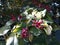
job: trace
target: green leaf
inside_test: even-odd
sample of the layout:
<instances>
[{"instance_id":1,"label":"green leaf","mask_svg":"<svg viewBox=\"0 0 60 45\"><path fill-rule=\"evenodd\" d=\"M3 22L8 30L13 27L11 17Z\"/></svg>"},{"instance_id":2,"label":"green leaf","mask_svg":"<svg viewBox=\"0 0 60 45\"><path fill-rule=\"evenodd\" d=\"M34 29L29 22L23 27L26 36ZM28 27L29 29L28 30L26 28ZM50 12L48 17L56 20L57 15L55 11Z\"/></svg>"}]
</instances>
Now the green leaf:
<instances>
[{"instance_id":1,"label":"green leaf","mask_svg":"<svg viewBox=\"0 0 60 45\"><path fill-rule=\"evenodd\" d=\"M18 44L20 45L24 45L24 40L19 37L18 40Z\"/></svg>"},{"instance_id":2,"label":"green leaf","mask_svg":"<svg viewBox=\"0 0 60 45\"><path fill-rule=\"evenodd\" d=\"M35 36L39 36L41 32L41 30L39 30L35 27L30 27L30 32Z\"/></svg>"},{"instance_id":3,"label":"green leaf","mask_svg":"<svg viewBox=\"0 0 60 45\"><path fill-rule=\"evenodd\" d=\"M21 28L25 28L27 26L26 23L22 22Z\"/></svg>"},{"instance_id":4,"label":"green leaf","mask_svg":"<svg viewBox=\"0 0 60 45\"><path fill-rule=\"evenodd\" d=\"M53 22L52 17L50 14L50 13L47 12L45 18L47 20Z\"/></svg>"}]
</instances>

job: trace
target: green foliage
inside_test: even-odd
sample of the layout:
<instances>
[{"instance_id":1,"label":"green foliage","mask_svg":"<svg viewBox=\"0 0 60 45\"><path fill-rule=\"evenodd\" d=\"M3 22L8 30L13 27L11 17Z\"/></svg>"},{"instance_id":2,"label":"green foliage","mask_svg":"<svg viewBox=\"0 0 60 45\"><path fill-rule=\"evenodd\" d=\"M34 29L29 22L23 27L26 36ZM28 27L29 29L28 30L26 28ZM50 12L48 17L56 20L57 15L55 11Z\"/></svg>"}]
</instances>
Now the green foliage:
<instances>
[{"instance_id":1,"label":"green foliage","mask_svg":"<svg viewBox=\"0 0 60 45\"><path fill-rule=\"evenodd\" d=\"M30 27L30 32L35 36L39 36L41 32L40 31L40 30L35 27Z\"/></svg>"}]
</instances>

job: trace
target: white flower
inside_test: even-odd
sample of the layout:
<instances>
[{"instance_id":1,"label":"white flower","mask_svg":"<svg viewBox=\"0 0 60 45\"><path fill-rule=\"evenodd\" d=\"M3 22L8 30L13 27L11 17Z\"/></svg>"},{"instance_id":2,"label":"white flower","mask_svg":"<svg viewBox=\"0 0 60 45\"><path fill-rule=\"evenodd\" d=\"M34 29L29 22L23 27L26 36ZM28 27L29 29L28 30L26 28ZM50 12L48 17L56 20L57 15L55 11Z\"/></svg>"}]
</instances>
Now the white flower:
<instances>
[{"instance_id":1,"label":"white flower","mask_svg":"<svg viewBox=\"0 0 60 45\"><path fill-rule=\"evenodd\" d=\"M33 10L33 8L29 8L22 13L25 14L27 19L32 19L34 16L32 14L28 14L29 9L30 10Z\"/></svg>"},{"instance_id":2,"label":"white flower","mask_svg":"<svg viewBox=\"0 0 60 45\"><path fill-rule=\"evenodd\" d=\"M51 35L52 29L52 28L49 24L45 29L44 27L44 31L45 31L47 35Z\"/></svg>"},{"instance_id":3,"label":"white flower","mask_svg":"<svg viewBox=\"0 0 60 45\"><path fill-rule=\"evenodd\" d=\"M46 12L46 9L42 11L36 13L35 15L37 19L40 19L45 16Z\"/></svg>"},{"instance_id":4,"label":"white flower","mask_svg":"<svg viewBox=\"0 0 60 45\"><path fill-rule=\"evenodd\" d=\"M9 37L6 41L6 45L12 45L10 44L14 45L18 45L18 40L16 36L17 35Z\"/></svg>"},{"instance_id":5,"label":"white flower","mask_svg":"<svg viewBox=\"0 0 60 45\"><path fill-rule=\"evenodd\" d=\"M23 11L23 14L28 15L27 9L24 13Z\"/></svg>"},{"instance_id":6,"label":"white flower","mask_svg":"<svg viewBox=\"0 0 60 45\"><path fill-rule=\"evenodd\" d=\"M34 11L33 9L32 15L35 15L37 12L36 8Z\"/></svg>"},{"instance_id":7,"label":"white flower","mask_svg":"<svg viewBox=\"0 0 60 45\"><path fill-rule=\"evenodd\" d=\"M37 19L41 19L42 18L41 13L42 12L37 12L35 15Z\"/></svg>"},{"instance_id":8,"label":"white flower","mask_svg":"<svg viewBox=\"0 0 60 45\"><path fill-rule=\"evenodd\" d=\"M49 24L48 26L48 22L44 20L43 19L43 23L41 25L45 27L44 30L45 31L47 35L51 35L52 28Z\"/></svg>"},{"instance_id":9,"label":"white flower","mask_svg":"<svg viewBox=\"0 0 60 45\"><path fill-rule=\"evenodd\" d=\"M45 17L46 11L46 10L45 8L42 12L42 16Z\"/></svg>"},{"instance_id":10,"label":"white flower","mask_svg":"<svg viewBox=\"0 0 60 45\"><path fill-rule=\"evenodd\" d=\"M11 45L13 41L13 37L9 37L6 41L6 45Z\"/></svg>"},{"instance_id":11,"label":"white flower","mask_svg":"<svg viewBox=\"0 0 60 45\"><path fill-rule=\"evenodd\" d=\"M48 27L47 21L43 20L43 23L41 25L45 27Z\"/></svg>"},{"instance_id":12,"label":"white flower","mask_svg":"<svg viewBox=\"0 0 60 45\"><path fill-rule=\"evenodd\" d=\"M46 12L46 9L45 9L42 11L38 12L37 9L34 9L34 11L33 8L30 8L26 10L25 10L24 14L25 14L27 19L31 19L29 18L33 19L32 18L40 19L45 16ZM33 10L32 13L30 14L28 14L28 10L29 10ZM35 18L35 16L36 16L36 17Z\"/></svg>"},{"instance_id":13,"label":"white flower","mask_svg":"<svg viewBox=\"0 0 60 45\"><path fill-rule=\"evenodd\" d=\"M14 39L14 45L18 45L18 40L15 34Z\"/></svg>"},{"instance_id":14,"label":"white flower","mask_svg":"<svg viewBox=\"0 0 60 45\"><path fill-rule=\"evenodd\" d=\"M30 14L26 16L27 19L31 19L35 17L34 16Z\"/></svg>"}]
</instances>

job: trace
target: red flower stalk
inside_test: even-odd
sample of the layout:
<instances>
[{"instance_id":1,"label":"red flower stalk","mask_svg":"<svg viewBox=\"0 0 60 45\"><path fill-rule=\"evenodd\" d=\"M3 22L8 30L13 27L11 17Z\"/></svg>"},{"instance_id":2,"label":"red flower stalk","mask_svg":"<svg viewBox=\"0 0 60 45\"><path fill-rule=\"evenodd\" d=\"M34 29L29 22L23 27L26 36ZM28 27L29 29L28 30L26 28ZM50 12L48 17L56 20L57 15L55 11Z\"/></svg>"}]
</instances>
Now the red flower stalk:
<instances>
[{"instance_id":1,"label":"red flower stalk","mask_svg":"<svg viewBox=\"0 0 60 45\"><path fill-rule=\"evenodd\" d=\"M31 25L36 27L37 28L42 29L45 28L41 25L43 22L43 20L38 20L40 21L34 20L32 22L33 24Z\"/></svg>"},{"instance_id":2,"label":"red flower stalk","mask_svg":"<svg viewBox=\"0 0 60 45\"><path fill-rule=\"evenodd\" d=\"M24 38L27 38L28 36L28 29L27 28L23 28L22 31L21 35L23 39Z\"/></svg>"}]
</instances>

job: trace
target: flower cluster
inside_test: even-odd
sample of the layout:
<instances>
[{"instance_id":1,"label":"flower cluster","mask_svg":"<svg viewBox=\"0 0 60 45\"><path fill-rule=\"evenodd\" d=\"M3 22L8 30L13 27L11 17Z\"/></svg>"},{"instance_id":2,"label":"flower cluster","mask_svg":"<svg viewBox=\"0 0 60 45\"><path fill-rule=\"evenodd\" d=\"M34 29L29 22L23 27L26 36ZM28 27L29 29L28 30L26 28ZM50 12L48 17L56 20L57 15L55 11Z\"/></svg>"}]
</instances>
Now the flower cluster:
<instances>
[{"instance_id":1,"label":"flower cluster","mask_svg":"<svg viewBox=\"0 0 60 45\"><path fill-rule=\"evenodd\" d=\"M31 21L33 22L32 26L36 26L35 27L45 31L47 35L50 35L52 30L52 27L49 25L48 25L47 21L43 20L38 20L40 21L35 20Z\"/></svg>"},{"instance_id":2,"label":"flower cluster","mask_svg":"<svg viewBox=\"0 0 60 45\"><path fill-rule=\"evenodd\" d=\"M37 11L37 9L30 8L27 10L25 10L24 14L25 14L27 19L30 20L30 18L32 22L32 26L36 26L35 27L45 31L47 35L50 35L52 30L52 28L49 24L48 26L48 21L47 21L41 18L45 17L46 13L46 9L45 9L42 11ZM32 10L30 14L29 15L28 11ZM33 19L33 20L32 21L32 19Z\"/></svg>"},{"instance_id":3,"label":"flower cluster","mask_svg":"<svg viewBox=\"0 0 60 45\"><path fill-rule=\"evenodd\" d=\"M34 35L39 35L40 34L40 30L42 31L43 29L47 35L51 35L52 28L51 25L48 24L48 23L51 23L49 21L47 21L44 18L46 14L46 9L43 10L43 11L38 11L37 9L34 9L34 8L29 8L25 10L23 13L21 14L20 18L21 20L20 23L21 25L18 25L19 27L18 27L14 29L13 32L17 33L16 32L19 32L18 30L20 30L20 34L22 38L27 38L28 37L29 38L30 36L29 36L31 32L33 32L32 35L34 34ZM23 15L26 15L23 17ZM21 18L22 16L23 18ZM24 18L24 20L23 19ZM25 17L25 18L24 17ZM26 18L26 19L25 18ZM15 27L16 27L16 26ZM27 27L27 28L26 28Z\"/></svg>"},{"instance_id":4,"label":"flower cluster","mask_svg":"<svg viewBox=\"0 0 60 45\"><path fill-rule=\"evenodd\" d=\"M38 20L40 21L34 20L31 21L33 22L32 26L36 26L34 27L42 29L45 27L41 25L43 22L43 20Z\"/></svg>"},{"instance_id":5,"label":"flower cluster","mask_svg":"<svg viewBox=\"0 0 60 45\"><path fill-rule=\"evenodd\" d=\"M46 9L45 9L42 11L37 11L37 9L30 8L27 10L25 10L24 14L25 14L27 19L32 19L37 18L35 19L40 19L45 16L46 12ZM32 10L30 14L29 15L28 11Z\"/></svg>"},{"instance_id":6,"label":"flower cluster","mask_svg":"<svg viewBox=\"0 0 60 45\"><path fill-rule=\"evenodd\" d=\"M27 28L23 28L21 33L22 35L21 34L22 38L24 38L28 37L28 29Z\"/></svg>"}]
</instances>

